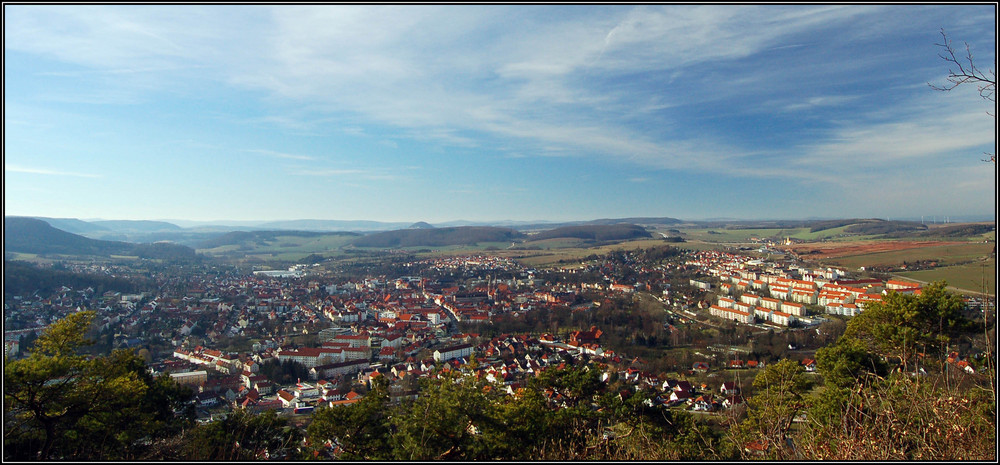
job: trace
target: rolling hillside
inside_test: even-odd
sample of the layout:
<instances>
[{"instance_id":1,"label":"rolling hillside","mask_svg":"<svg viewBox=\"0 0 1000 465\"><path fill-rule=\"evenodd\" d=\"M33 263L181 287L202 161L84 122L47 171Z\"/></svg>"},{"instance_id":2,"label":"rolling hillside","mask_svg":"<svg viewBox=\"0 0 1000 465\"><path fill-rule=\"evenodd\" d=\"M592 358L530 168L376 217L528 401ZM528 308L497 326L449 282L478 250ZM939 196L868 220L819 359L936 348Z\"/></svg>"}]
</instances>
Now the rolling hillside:
<instances>
[{"instance_id":1,"label":"rolling hillside","mask_svg":"<svg viewBox=\"0 0 1000 465\"><path fill-rule=\"evenodd\" d=\"M211 249L228 246L236 246L252 248L275 246L283 238L319 238L329 236L345 236L356 237L362 234L350 232L338 232L332 233L308 231L233 231L198 243L198 249Z\"/></svg>"},{"instance_id":2,"label":"rolling hillside","mask_svg":"<svg viewBox=\"0 0 1000 465\"><path fill-rule=\"evenodd\" d=\"M90 224L101 226L113 231L120 232L142 232L147 233L152 232L175 231L180 231L184 229L179 226L168 222L159 221L139 220L99 220L95 221L91 221Z\"/></svg>"},{"instance_id":3,"label":"rolling hillside","mask_svg":"<svg viewBox=\"0 0 1000 465\"><path fill-rule=\"evenodd\" d=\"M507 242L523 238L523 234L507 228L466 226L462 227L438 228L430 229L408 229L375 233L358 238L352 244L358 247L378 247L382 248L401 247L434 246L469 245L485 242Z\"/></svg>"},{"instance_id":4,"label":"rolling hillside","mask_svg":"<svg viewBox=\"0 0 1000 465\"><path fill-rule=\"evenodd\" d=\"M4 252L16 252L36 254L51 254L105 256L117 255L149 258L172 259L176 258L191 259L196 257L195 251L191 248L175 244L165 243L137 244L113 241L104 241L91 239L54 228L45 221L33 218L21 217L6 217L4 223Z\"/></svg>"},{"instance_id":5,"label":"rolling hillside","mask_svg":"<svg viewBox=\"0 0 1000 465\"><path fill-rule=\"evenodd\" d=\"M632 224L596 225L565 226L546 231L541 232L530 237L529 241L537 241L549 239L564 238L572 238L588 240L603 241L623 240L652 237L650 233L642 227Z\"/></svg>"},{"instance_id":6,"label":"rolling hillside","mask_svg":"<svg viewBox=\"0 0 1000 465\"><path fill-rule=\"evenodd\" d=\"M44 221L53 227L74 234L83 234L109 232L107 227L99 225L89 222L73 218L59 218L37 217L32 218Z\"/></svg>"}]
</instances>

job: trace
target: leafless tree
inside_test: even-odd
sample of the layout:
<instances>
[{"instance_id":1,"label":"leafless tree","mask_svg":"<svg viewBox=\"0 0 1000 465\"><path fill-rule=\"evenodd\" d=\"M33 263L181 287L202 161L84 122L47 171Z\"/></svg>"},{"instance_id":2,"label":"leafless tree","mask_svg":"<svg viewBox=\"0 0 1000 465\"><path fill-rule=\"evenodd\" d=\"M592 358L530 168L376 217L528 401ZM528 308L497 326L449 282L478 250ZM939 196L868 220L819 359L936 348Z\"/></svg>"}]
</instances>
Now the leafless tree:
<instances>
[{"instance_id":1,"label":"leafless tree","mask_svg":"<svg viewBox=\"0 0 1000 465\"><path fill-rule=\"evenodd\" d=\"M980 95L983 99L993 103L994 113L986 112L995 119L996 98L995 100L996 78L995 68L983 70L976 65L969 44L965 42L965 55L960 58L956 53L944 30L941 29L942 43L935 44L943 50L939 53L939 57L950 64L949 73L947 77L948 84L940 86L928 83L932 89L940 91L949 91L963 84L973 84L977 86ZM989 158L983 161L995 162L995 154L985 153Z\"/></svg>"}]
</instances>

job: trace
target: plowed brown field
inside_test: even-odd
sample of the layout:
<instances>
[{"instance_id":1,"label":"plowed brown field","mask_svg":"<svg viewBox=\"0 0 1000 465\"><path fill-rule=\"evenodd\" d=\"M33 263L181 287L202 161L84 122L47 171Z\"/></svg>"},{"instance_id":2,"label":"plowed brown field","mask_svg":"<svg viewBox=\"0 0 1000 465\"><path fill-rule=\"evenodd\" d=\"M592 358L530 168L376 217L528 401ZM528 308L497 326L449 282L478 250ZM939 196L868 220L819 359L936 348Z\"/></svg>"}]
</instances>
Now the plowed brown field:
<instances>
[{"instance_id":1,"label":"plowed brown field","mask_svg":"<svg viewBox=\"0 0 1000 465\"><path fill-rule=\"evenodd\" d=\"M961 244L966 244L962 242L926 241L885 241L883 242L840 242L799 244L780 247L784 250L791 252L803 258L810 259L817 259L832 258L911 249Z\"/></svg>"}]
</instances>

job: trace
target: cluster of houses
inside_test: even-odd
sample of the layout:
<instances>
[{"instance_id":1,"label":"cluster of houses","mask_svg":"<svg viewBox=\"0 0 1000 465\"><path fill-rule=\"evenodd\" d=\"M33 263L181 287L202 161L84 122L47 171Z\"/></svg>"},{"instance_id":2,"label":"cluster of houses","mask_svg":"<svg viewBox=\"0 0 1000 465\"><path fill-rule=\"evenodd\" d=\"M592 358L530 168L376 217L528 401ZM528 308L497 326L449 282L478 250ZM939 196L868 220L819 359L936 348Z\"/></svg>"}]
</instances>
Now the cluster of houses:
<instances>
[{"instance_id":1,"label":"cluster of houses","mask_svg":"<svg viewBox=\"0 0 1000 465\"><path fill-rule=\"evenodd\" d=\"M653 402L660 405L706 411L713 411L740 403L739 388L732 382L721 383L717 392L706 384L693 384L689 380L662 379L638 368L643 362L637 359L632 360L600 347L601 329L593 328L571 332L565 340L546 333L536 338L526 335L506 335L485 339L475 334L460 334L441 339L429 358L421 360L410 357L402 361L388 362L379 361L369 335L338 334L318 348L268 348L254 354L227 354L205 347L175 350L173 361L163 365L179 383L190 385L199 392L195 402L202 411L241 408L257 412L269 409L304 415L321 406L335 407L357 402L365 391L376 378L382 377L388 384L391 402L416 398L419 379L451 371L487 380L511 396L528 385L527 380L550 368L565 367L571 359L593 362L590 366L603 370L602 380L607 381L616 373L618 378L632 386L632 393L644 388L656 390ZM289 385L279 385L260 373L261 364L271 359L297 362L309 368L309 378ZM339 358L348 347L368 350L371 357L352 360ZM558 392L544 393L553 405L559 405ZM692 367L692 374L709 371L708 364ZM744 368L743 362L731 368Z\"/></svg>"},{"instance_id":2,"label":"cluster of houses","mask_svg":"<svg viewBox=\"0 0 1000 465\"><path fill-rule=\"evenodd\" d=\"M214 273L156 277L161 290L157 295L109 293L64 288L48 299L23 299L18 306L26 310L51 309L53 317L84 308L98 309L98 328L122 337L123 343L140 345L153 338L168 341L173 347L172 357L156 362L157 368L199 391L198 404L206 408L227 405L234 408L307 410L321 404L343 405L361 398L351 387L385 376L394 400L416 396L414 380L446 370L457 370L498 383L511 393L524 386L527 378L570 358L596 361L630 383L662 391L655 402L711 410L739 402L739 393L723 385L717 391L679 381L666 382L632 367L628 358L600 346L601 330L595 327L570 333L564 340L547 334L536 337L505 336L483 341L474 334L452 334L455 322L486 324L496 315L560 307L585 310L596 304L581 297L587 291L626 293L655 288L680 303L691 304L693 298L671 290L668 278L671 271L705 273L718 279L722 294L708 310L712 315L749 324L759 320L785 327L807 319L813 311L852 316L888 291L919 293L919 284L848 278L843 270L783 266L725 252L709 251L686 254L686 261L646 267L626 251L619 261L607 261L564 272L596 272L598 282L543 282L534 272L508 259L484 256L443 258L414 263L415 268L489 277L443 282L417 276L325 282L315 277L286 278L272 273L241 275ZM293 385L280 386L260 373L262 363L294 361L308 369L308 376ZM218 349L220 339L238 336L255 340L250 353L226 353ZM288 335L317 334L315 347L290 347ZM32 321L17 320L17 328L27 332L52 320L41 316ZM642 272L645 282L622 282L628 270ZM713 282L691 279L691 288L711 291ZM692 373L709 371L707 363L692 365ZM25 313L10 312L18 318Z\"/></svg>"},{"instance_id":3,"label":"cluster of houses","mask_svg":"<svg viewBox=\"0 0 1000 465\"><path fill-rule=\"evenodd\" d=\"M546 282L536 277L536 271L507 258L478 255L432 259L405 264L419 274L424 270L452 273L469 278L444 283L413 276L395 278L375 277L335 282L309 274L290 278L281 273L236 274L233 270L193 270L181 277L118 266L81 270L125 277L138 273L155 280L158 292L129 294L111 291L96 294L93 289L78 290L63 288L51 296L15 296L5 303L5 329L35 332L70 313L84 308L98 311L98 330L113 333L115 346L143 347L163 340L177 348L189 348L199 344L215 345L222 339L240 337L257 341L255 351L266 344L275 347L286 337L314 333L330 328L330 323L357 334L369 332L379 361L390 362L402 359L434 344L437 337L446 336L451 322L486 324L499 314L528 312L541 308L567 307L584 311L595 304L580 297L587 291L629 293L654 286L668 287L669 264L657 265L657 269L647 269L625 253L624 262L609 261L588 265L586 269L601 274L596 282ZM645 283L624 283L619 280L632 269L649 275ZM5 340L8 351L16 351L21 334L7 330ZM156 352L154 357L171 355L167 352ZM571 269L563 273L576 273L582 269ZM230 364L223 359L219 367Z\"/></svg>"},{"instance_id":4,"label":"cluster of houses","mask_svg":"<svg viewBox=\"0 0 1000 465\"><path fill-rule=\"evenodd\" d=\"M705 251L694 254L685 264L699 267L706 273L718 279L719 296L716 303L709 307L709 314L748 325L759 321L787 327L798 322L811 323L807 318L813 310L832 315L855 316L872 302L880 302L887 291L912 294L920 294L921 284L899 280L884 281L870 278L850 278L844 270L831 268L813 269L792 265L783 266L742 255L718 251ZM711 289L712 283L692 280L692 285L704 289ZM740 295L737 300L725 295Z\"/></svg>"}]
</instances>

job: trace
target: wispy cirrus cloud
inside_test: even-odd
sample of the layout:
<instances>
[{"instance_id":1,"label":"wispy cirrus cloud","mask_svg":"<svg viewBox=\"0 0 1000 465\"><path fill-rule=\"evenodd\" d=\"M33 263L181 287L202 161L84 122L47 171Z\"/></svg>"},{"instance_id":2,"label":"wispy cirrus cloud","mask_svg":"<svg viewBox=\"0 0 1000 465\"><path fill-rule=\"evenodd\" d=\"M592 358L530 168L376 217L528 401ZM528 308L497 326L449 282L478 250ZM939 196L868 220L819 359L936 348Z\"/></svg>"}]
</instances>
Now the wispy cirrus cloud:
<instances>
[{"instance_id":1,"label":"wispy cirrus cloud","mask_svg":"<svg viewBox=\"0 0 1000 465\"><path fill-rule=\"evenodd\" d=\"M736 61L763 52L790 47L789 38L817 27L832 27L872 12L869 7L645 6L629 8L605 6L585 7L591 14L562 17L567 10L560 7L363 7L297 6L229 9L244 28L233 28L222 22L216 7L194 8L181 13L161 8L61 8L45 19L58 25L55 33L39 20L19 21L7 35L12 49L51 54L64 60L107 71L196 67L234 86L264 90L281 99L301 103L319 114L349 111L371 122L399 128L406 137L465 147L482 147L480 136L519 138L542 154L563 153L654 167L749 171L731 161L751 154L713 139L713 134L659 134L631 127L626 119L696 104L691 98L718 98L719 92L684 92L688 97L650 92L649 88L630 88L626 93L595 84L635 73L659 72L670 81L689 80L693 68ZM723 86L724 94L754 94L765 87L751 74L738 85ZM314 132L319 124L279 114L261 119ZM789 110L836 103L837 96L821 96L786 105ZM344 131L364 131L357 125L341 127ZM164 13L180 27L157 18ZM276 152L271 156L310 160ZM504 14L516 20L496 22Z\"/></svg>"},{"instance_id":2,"label":"wispy cirrus cloud","mask_svg":"<svg viewBox=\"0 0 1000 465\"><path fill-rule=\"evenodd\" d=\"M18 165L5 164L4 168L5 172L32 174L51 176L79 177L88 178L100 178L104 175L98 174L74 172L54 170L42 168L29 167Z\"/></svg>"},{"instance_id":3,"label":"wispy cirrus cloud","mask_svg":"<svg viewBox=\"0 0 1000 465\"><path fill-rule=\"evenodd\" d=\"M993 145L996 141L995 121L982 111L976 101L928 91L927 96L907 102L890 109L880 109L868 114L857 115L856 119L840 122L822 140L801 146L803 156L796 159L794 164L811 169L822 169L828 172L850 173L862 165L872 169L888 168L899 164L922 163L929 157L954 157L961 153L972 153L976 147Z\"/></svg>"},{"instance_id":4,"label":"wispy cirrus cloud","mask_svg":"<svg viewBox=\"0 0 1000 465\"><path fill-rule=\"evenodd\" d=\"M311 161L316 160L316 158L312 156L295 154L286 153L263 149L249 149L245 152L255 153L265 155L269 157L294 160Z\"/></svg>"},{"instance_id":5,"label":"wispy cirrus cloud","mask_svg":"<svg viewBox=\"0 0 1000 465\"><path fill-rule=\"evenodd\" d=\"M818 96L808 97L804 99L799 99L795 102L786 104L782 109L785 111L794 112L815 109L819 107L826 107L843 105L859 98L858 96L844 95L828 95L826 96Z\"/></svg>"},{"instance_id":6,"label":"wispy cirrus cloud","mask_svg":"<svg viewBox=\"0 0 1000 465\"><path fill-rule=\"evenodd\" d=\"M386 166L424 163L435 176L474 177L504 157L503 175L521 169L599 173L611 168L627 173L613 181L621 192L648 189L662 179L712 179L713 190L734 192L741 183L794 185L801 192L814 186L828 198L874 190L870 185L918 188L911 180L958 172L931 162L967 151L977 155L996 140L989 120L948 95L927 96L926 83L945 71L935 68L938 21L983 26L969 14L945 7L766 5L521 6L336 5L121 7L113 6L6 7L5 51L27 64L40 57L31 74L45 83L23 82L30 93L8 93L8 108L44 108L85 113L80 104L119 105L102 114L113 124L117 113L166 115L164 129L216 141L222 146L256 146L247 171L281 159L284 173L300 184L305 176L383 187L378 181L414 181L417 177ZM183 128L186 98L197 102L198 120L220 128ZM123 154L142 143L119 134L93 143L119 142ZM988 31L959 39L996 43L991 23ZM445 178L419 178L432 186L449 185ZM8 112L9 124L24 120L24 112ZM938 184L959 191L956 180L942 179ZM91 137L95 132L78 124L76 134ZM37 128L35 137L66 127ZM916 44L927 37L926 51Z\"/></svg>"},{"instance_id":7,"label":"wispy cirrus cloud","mask_svg":"<svg viewBox=\"0 0 1000 465\"><path fill-rule=\"evenodd\" d=\"M305 176L327 177L334 176L359 175L368 173L362 170L352 169L296 169L289 172L294 175Z\"/></svg>"},{"instance_id":8,"label":"wispy cirrus cloud","mask_svg":"<svg viewBox=\"0 0 1000 465\"><path fill-rule=\"evenodd\" d=\"M338 177L356 180L375 181L398 181L403 179L401 173L387 170L377 170L329 168L319 168L315 169L299 168L289 169L288 173L295 176L316 177Z\"/></svg>"}]
</instances>

